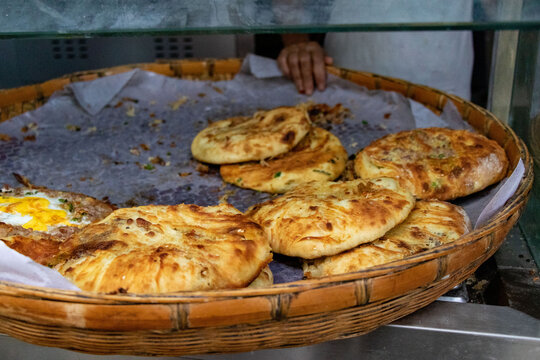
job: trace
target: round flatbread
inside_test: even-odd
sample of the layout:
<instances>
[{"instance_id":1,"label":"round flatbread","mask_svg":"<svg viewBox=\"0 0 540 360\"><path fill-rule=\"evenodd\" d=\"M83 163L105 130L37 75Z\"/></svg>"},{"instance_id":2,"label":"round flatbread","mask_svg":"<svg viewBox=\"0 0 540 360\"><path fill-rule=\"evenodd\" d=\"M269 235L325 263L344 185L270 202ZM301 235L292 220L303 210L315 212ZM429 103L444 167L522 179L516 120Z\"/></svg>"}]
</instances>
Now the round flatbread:
<instances>
[{"instance_id":1,"label":"round flatbread","mask_svg":"<svg viewBox=\"0 0 540 360\"><path fill-rule=\"evenodd\" d=\"M266 266L260 273L254 281L250 283L248 287L251 288L261 288L268 287L272 285L273 285L274 280L273 279L273 274L269 266Z\"/></svg>"},{"instance_id":2,"label":"round flatbread","mask_svg":"<svg viewBox=\"0 0 540 360\"><path fill-rule=\"evenodd\" d=\"M504 151L496 142L481 135L464 130L455 130L443 128L425 128L391 134L375 141L358 153L355 160L355 173L362 178L392 177L397 179L402 186L408 188L418 199L432 199L447 200L471 194L499 181L505 176L509 164Z\"/></svg>"},{"instance_id":3,"label":"round flatbread","mask_svg":"<svg viewBox=\"0 0 540 360\"><path fill-rule=\"evenodd\" d=\"M335 254L349 249L363 243L375 240L406 218L414 205L414 197L406 190L401 188L395 179L381 178L382 179L365 180L359 179L347 182L321 182L302 185L280 197L255 206L246 213L264 228L274 252L290 256L295 256L308 259Z\"/></svg>"},{"instance_id":4,"label":"round flatbread","mask_svg":"<svg viewBox=\"0 0 540 360\"><path fill-rule=\"evenodd\" d=\"M268 242L261 227L230 205L203 207L192 205L151 205L132 208L118 209L101 221L88 226L64 243L61 248L63 259L56 267L59 272L83 290L108 293L156 293L245 287L253 281L271 260L272 256Z\"/></svg>"},{"instance_id":5,"label":"round flatbread","mask_svg":"<svg viewBox=\"0 0 540 360\"><path fill-rule=\"evenodd\" d=\"M115 210L112 205L82 194L55 190L35 186L29 187L10 188L6 186L0 190L0 239L9 247L43 265L51 265L58 253L60 244L71 235L90 223L100 220Z\"/></svg>"},{"instance_id":6,"label":"round flatbread","mask_svg":"<svg viewBox=\"0 0 540 360\"><path fill-rule=\"evenodd\" d=\"M289 152L262 163L256 162L221 166L220 171L222 178L227 182L245 188L272 193L283 193L292 189L300 184L315 181L331 181L340 176L344 169L347 158L347 153L337 137L322 128L314 127L295 148Z\"/></svg>"},{"instance_id":7,"label":"round flatbread","mask_svg":"<svg viewBox=\"0 0 540 360\"><path fill-rule=\"evenodd\" d=\"M361 245L352 249L336 255L313 260L304 261L303 266L305 278L316 278L331 275L354 272L378 265L385 264L456 240L471 230L471 226L468 216L461 207L445 202L434 200L430 201L418 201L408 218L403 222L374 242Z\"/></svg>"},{"instance_id":8,"label":"round flatbread","mask_svg":"<svg viewBox=\"0 0 540 360\"><path fill-rule=\"evenodd\" d=\"M281 107L266 111L260 111L249 117L235 117L215 122L199 133L194 139L191 146L192 155L199 161L214 164L228 164L249 161L257 161L276 156L289 151L307 134L311 125L305 106Z\"/></svg>"}]
</instances>

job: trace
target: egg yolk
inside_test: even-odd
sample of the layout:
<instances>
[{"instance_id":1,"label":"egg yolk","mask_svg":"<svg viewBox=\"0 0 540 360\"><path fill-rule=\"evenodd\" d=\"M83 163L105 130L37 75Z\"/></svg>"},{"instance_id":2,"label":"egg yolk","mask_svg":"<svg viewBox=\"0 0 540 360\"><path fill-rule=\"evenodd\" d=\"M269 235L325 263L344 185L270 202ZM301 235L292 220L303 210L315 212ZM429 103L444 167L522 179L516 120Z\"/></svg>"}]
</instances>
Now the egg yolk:
<instances>
[{"instance_id":1,"label":"egg yolk","mask_svg":"<svg viewBox=\"0 0 540 360\"><path fill-rule=\"evenodd\" d=\"M66 211L49 208L50 202L48 199L37 197L25 197L21 198L11 197L0 197L0 211L11 214L25 216L27 215L32 217L32 219L22 225L23 228L30 229L37 231L48 231L48 226L63 225L74 226L68 221Z\"/></svg>"}]
</instances>

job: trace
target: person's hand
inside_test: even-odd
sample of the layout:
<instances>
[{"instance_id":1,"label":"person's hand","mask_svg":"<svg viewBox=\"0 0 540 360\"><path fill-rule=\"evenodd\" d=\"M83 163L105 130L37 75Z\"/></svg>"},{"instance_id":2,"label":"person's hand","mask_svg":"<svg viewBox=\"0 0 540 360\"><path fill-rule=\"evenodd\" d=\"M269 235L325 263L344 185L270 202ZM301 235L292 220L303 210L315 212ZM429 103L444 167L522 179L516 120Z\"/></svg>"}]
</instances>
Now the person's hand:
<instances>
[{"instance_id":1,"label":"person's hand","mask_svg":"<svg viewBox=\"0 0 540 360\"><path fill-rule=\"evenodd\" d=\"M286 46L280 53L277 59L278 65L284 75L293 80L298 91L309 95L313 93L315 85L320 92L326 88L326 71L325 66L333 64L333 59L325 54L321 46L316 42L311 41L309 42L303 42Z\"/></svg>"}]
</instances>

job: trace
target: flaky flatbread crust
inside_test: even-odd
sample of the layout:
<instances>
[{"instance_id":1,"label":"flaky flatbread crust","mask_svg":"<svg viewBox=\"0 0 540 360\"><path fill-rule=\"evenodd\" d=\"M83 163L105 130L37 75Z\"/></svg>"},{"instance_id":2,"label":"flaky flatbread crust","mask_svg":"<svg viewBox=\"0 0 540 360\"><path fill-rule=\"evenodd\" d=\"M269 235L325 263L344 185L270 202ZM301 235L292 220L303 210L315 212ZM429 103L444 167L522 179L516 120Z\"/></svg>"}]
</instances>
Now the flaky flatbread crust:
<instances>
[{"instance_id":1,"label":"flaky flatbread crust","mask_svg":"<svg viewBox=\"0 0 540 360\"><path fill-rule=\"evenodd\" d=\"M250 161L257 161L276 156L287 152L297 145L308 132L311 125L305 106L279 107L271 110L256 112L252 117L236 117L214 122L196 136L192 142L191 149L193 157L200 161L213 164L227 164Z\"/></svg>"},{"instance_id":2,"label":"flaky flatbread crust","mask_svg":"<svg viewBox=\"0 0 540 360\"><path fill-rule=\"evenodd\" d=\"M248 288L262 288L272 286L274 281L273 276L273 274L269 266L264 267L262 270L255 280L249 284Z\"/></svg>"},{"instance_id":3,"label":"flaky flatbread crust","mask_svg":"<svg viewBox=\"0 0 540 360\"><path fill-rule=\"evenodd\" d=\"M156 293L245 287L255 279L272 258L267 238L259 226L230 205L203 207L192 205L180 205L170 206L151 205L138 207L118 209L103 220L88 226L64 243L61 248L64 259L55 269L83 290L108 293Z\"/></svg>"},{"instance_id":4,"label":"flaky flatbread crust","mask_svg":"<svg viewBox=\"0 0 540 360\"><path fill-rule=\"evenodd\" d=\"M384 264L410 256L456 240L471 230L471 226L468 216L461 207L442 201L430 200L432 201L418 201L408 218L403 222L374 242L361 245L339 254L313 260L304 261L303 266L305 278L314 278L357 271L378 265Z\"/></svg>"},{"instance_id":5,"label":"flaky flatbread crust","mask_svg":"<svg viewBox=\"0 0 540 360\"><path fill-rule=\"evenodd\" d=\"M317 182L301 185L282 196L254 207L245 213L263 227L270 241L273 251L281 254L309 259L335 254L349 249L363 243L375 240L406 218L414 205L414 197L406 190L401 188L395 180L387 178L367 180L359 179L347 182Z\"/></svg>"},{"instance_id":6,"label":"flaky flatbread crust","mask_svg":"<svg viewBox=\"0 0 540 360\"><path fill-rule=\"evenodd\" d=\"M314 127L294 149L276 158L262 162L254 162L230 165L222 165L220 171L223 181L245 188L272 193L283 193L292 189L299 184L315 181L331 181L340 176L344 169L347 158L347 153L337 137L322 128Z\"/></svg>"},{"instance_id":7,"label":"flaky flatbread crust","mask_svg":"<svg viewBox=\"0 0 540 360\"><path fill-rule=\"evenodd\" d=\"M442 128L425 128L391 134L375 141L358 153L355 160L355 173L362 178L375 178L383 176L396 178L402 186L408 188L418 199L432 199L447 200L469 195L501 180L506 174L508 163L504 150L494 141L479 134L464 130L454 130Z\"/></svg>"}]
</instances>

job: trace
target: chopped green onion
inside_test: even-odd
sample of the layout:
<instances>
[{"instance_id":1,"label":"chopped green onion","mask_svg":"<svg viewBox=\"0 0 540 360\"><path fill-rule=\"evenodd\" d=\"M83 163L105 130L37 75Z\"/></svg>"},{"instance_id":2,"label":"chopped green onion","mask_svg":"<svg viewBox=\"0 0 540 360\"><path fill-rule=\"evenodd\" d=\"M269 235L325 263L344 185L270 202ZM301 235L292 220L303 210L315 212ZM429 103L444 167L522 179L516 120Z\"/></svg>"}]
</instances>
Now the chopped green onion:
<instances>
[{"instance_id":1,"label":"chopped green onion","mask_svg":"<svg viewBox=\"0 0 540 360\"><path fill-rule=\"evenodd\" d=\"M276 178L280 177L282 173L281 172L277 172L274 174L274 178Z\"/></svg>"},{"instance_id":2,"label":"chopped green onion","mask_svg":"<svg viewBox=\"0 0 540 360\"><path fill-rule=\"evenodd\" d=\"M316 172L324 174L328 176L331 176L331 174L323 170L315 169L312 170L315 172Z\"/></svg>"}]
</instances>

